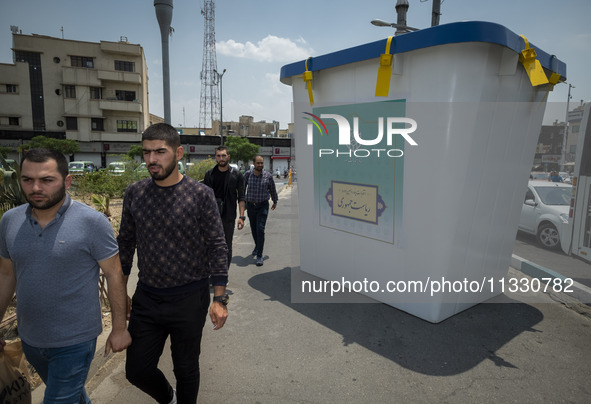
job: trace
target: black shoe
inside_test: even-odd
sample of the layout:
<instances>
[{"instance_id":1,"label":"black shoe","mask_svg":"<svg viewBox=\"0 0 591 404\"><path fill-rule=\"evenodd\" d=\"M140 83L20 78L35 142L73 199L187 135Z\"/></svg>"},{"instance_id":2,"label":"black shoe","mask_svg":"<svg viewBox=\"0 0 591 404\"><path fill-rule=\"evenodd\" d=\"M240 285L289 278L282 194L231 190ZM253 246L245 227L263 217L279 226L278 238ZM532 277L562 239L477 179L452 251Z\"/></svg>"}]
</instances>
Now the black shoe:
<instances>
[{"instance_id":1,"label":"black shoe","mask_svg":"<svg viewBox=\"0 0 591 404\"><path fill-rule=\"evenodd\" d=\"M252 255L254 257L258 256L257 255L257 249L255 248L252 252L251 256Z\"/></svg>"},{"instance_id":2,"label":"black shoe","mask_svg":"<svg viewBox=\"0 0 591 404\"><path fill-rule=\"evenodd\" d=\"M257 257L256 262L256 266L263 266L263 258L261 257Z\"/></svg>"}]
</instances>

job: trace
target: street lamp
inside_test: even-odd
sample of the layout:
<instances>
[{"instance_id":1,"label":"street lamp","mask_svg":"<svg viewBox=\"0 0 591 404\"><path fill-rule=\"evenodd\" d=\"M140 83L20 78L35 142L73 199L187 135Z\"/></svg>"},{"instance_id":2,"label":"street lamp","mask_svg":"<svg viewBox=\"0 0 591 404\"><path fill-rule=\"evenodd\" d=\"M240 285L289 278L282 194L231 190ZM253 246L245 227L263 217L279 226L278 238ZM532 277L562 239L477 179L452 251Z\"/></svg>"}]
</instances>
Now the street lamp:
<instances>
[{"instance_id":1,"label":"street lamp","mask_svg":"<svg viewBox=\"0 0 591 404\"><path fill-rule=\"evenodd\" d=\"M397 23L392 23L379 19L375 19L371 21L372 24L378 26L388 26L397 28L395 35L403 34L412 31L417 31L417 28L408 27L406 24L406 16L409 6L408 0L397 0L397 3L395 7L397 15Z\"/></svg>"},{"instance_id":2,"label":"street lamp","mask_svg":"<svg viewBox=\"0 0 591 404\"><path fill-rule=\"evenodd\" d=\"M414 28L406 25L400 25L396 23L393 23L379 19L373 19L371 22L372 25L383 27L390 27L397 28L396 35L400 34L405 33L409 31L416 31L420 30L418 28Z\"/></svg>"},{"instance_id":3,"label":"street lamp","mask_svg":"<svg viewBox=\"0 0 591 404\"><path fill-rule=\"evenodd\" d=\"M565 171L566 155L567 140L568 132L568 122L569 102L572 97L571 94L571 88L575 88L576 87L570 84L569 85L568 94L567 98L566 115L564 132L562 146L561 161L560 165L562 170Z\"/></svg>"},{"instance_id":4,"label":"street lamp","mask_svg":"<svg viewBox=\"0 0 591 404\"><path fill-rule=\"evenodd\" d=\"M224 141L223 140L223 106L222 97L223 93L222 88L222 78L226 71L226 69L225 68L221 74L215 69L214 68L214 72L220 85L220 145L223 145Z\"/></svg>"}]
</instances>

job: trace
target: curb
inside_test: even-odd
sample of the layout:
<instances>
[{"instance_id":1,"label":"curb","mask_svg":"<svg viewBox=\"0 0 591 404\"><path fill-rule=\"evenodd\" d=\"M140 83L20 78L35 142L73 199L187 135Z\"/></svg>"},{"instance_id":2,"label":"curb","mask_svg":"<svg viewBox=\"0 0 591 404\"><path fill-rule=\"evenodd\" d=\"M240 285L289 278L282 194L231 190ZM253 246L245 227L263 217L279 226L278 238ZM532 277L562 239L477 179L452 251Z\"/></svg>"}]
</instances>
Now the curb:
<instances>
[{"instance_id":1,"label":"curb","mask_svg":"<svg viewBox=\"0 0 591 404\"><path fill-rule=\"evenodd\" d=\"M524 259L518 256L513 254L511 260L511 267L531 277L540 279L544 278L559 279L563 281L570 279L553 270L544 267L540 265ZM562 294L574 299L583 304L590 305L591 303L591 288L584 285L571 279L572 281L572 287L568 288L573 292L562 292Z\"/></svg>"}]
</instances>

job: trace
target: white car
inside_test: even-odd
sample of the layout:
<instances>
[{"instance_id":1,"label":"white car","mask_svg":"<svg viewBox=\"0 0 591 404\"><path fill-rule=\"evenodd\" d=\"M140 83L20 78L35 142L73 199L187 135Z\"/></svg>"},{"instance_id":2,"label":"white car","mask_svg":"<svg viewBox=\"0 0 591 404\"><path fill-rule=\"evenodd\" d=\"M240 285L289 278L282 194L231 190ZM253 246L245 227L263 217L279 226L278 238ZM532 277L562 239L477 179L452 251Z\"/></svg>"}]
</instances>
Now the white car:
<instances>
[{"instance_id":1,"label":"white car","mask_svg":"<svg viewBox=\"0 0 591 404\"><path fill-rule=\"evenodd\" d=\"M529 181L521 213L519 224L519 230L535 235L538 241L544 248L553 249L558 249L560 245L562 224L568 222L568 216L571 197L572 186L568 184L538 181Z\"/></svg>"}]
</instances>

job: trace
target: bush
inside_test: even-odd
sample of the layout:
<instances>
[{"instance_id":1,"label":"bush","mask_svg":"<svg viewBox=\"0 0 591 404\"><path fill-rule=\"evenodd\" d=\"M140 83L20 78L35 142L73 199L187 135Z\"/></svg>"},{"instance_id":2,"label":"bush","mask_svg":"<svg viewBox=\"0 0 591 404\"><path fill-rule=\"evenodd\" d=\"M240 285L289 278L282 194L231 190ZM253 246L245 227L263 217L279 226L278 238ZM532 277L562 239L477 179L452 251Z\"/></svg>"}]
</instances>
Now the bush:
<instances>
[{"instance_id":1,"label":"bush","mask_svg":"<svg viewBox=\"0 0 591 404\"><path fill-rule=\"evenodd\" d=\"M120 176L114 176L104 169L99 171L85 174L74 178L72 188L77 192L90 194L107 195L112 198L119 198L123 197L126 187L134 181L133 172L126 172Z\"/></svg>"},{"instance_id":2,"label":"bush","mask_svg":"<svg viewBox=\"0 0 591 404\"><path fill-rule=\"evenodd\" d=\"M207 159L200 161L197 165L189 167L186 171L186 175L192 178L197 181L200 181L204 179L205 174L209 169L213 168L216 164L215 160L214 160L209 157Z\"/></svg>"}]
</instances>

